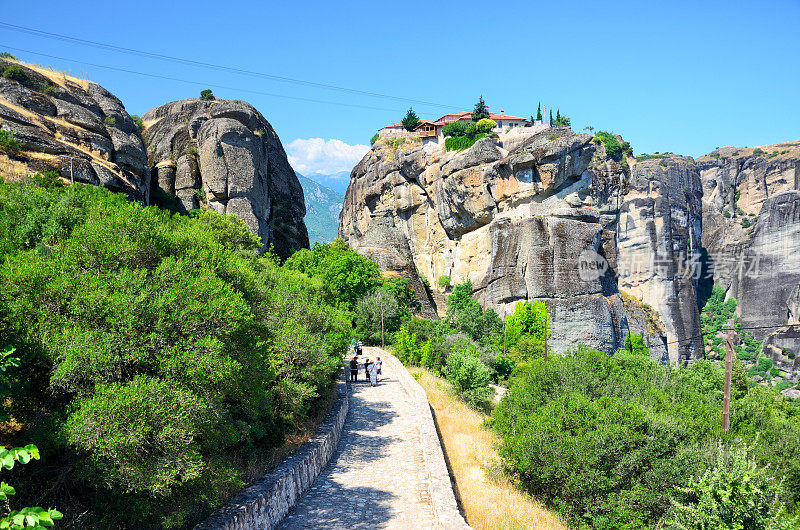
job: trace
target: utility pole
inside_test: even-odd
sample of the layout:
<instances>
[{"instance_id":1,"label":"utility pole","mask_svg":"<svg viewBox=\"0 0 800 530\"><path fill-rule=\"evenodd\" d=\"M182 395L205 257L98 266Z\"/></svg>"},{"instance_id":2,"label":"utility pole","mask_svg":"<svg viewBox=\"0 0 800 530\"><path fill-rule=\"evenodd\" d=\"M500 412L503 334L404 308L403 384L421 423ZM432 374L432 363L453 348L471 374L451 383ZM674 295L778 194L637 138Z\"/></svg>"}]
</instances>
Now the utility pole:
<instances>
[{"instance_id":1,"label":"utility pole","mask_svg":"<svg viewBox=\"0 0 800 530\"><path fill-rule=\"evenodd\" d=\"M547 341L549 333L549 316L545 308L544 321L544 362L546 363L548 358L547 345Z\"/></svg>"},{"instance_id":2,"label":"utility pole","mask_svg":"<svg viewBox=\"0 0 800 530\"><path fill-rule=\"evenodd\" d=\"M730 418L730 403L731 391L732 365L734 352L733 347L733 332L734 322L732 318L728 320L728 329L725 340L726 344L725 371L724 393L723 404L723 431L727 432L729 430Z\"/></svg>"},{"instance_id":3,"label":"utility pole","mask_svg":"<svg viewBox=\"0 0 800 530\"><path fill-rule=\"evenodd\" d=\"M504 357L506 357L506 353L507 335L507 325L504 318L504 336L503 353Z\"/></svg>"},{"instance_id":4,"label":"utility pole","mask_svg":"<svg viewBox=\"0 0 800 530\"><path fill-rule=\"evenodd\" d=\"M381 348L385 350L384 331L384 303L382 298L381 300Z\"/></svg>"}]
</instances>

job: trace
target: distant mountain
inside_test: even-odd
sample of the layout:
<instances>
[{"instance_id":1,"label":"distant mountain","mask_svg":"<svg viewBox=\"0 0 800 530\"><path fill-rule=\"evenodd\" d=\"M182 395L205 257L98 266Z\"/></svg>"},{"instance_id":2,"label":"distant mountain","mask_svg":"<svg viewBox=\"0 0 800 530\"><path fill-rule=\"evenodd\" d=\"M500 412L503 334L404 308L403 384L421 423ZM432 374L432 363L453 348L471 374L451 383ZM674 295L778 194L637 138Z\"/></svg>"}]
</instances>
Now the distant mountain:
<instances>
[{"instance_id":1,"label":"distant mountain","mask_svg":"<svg viewBox=\"0 0 800 530\"><path fill-rule=\"evenodd\" d=\"M350 171L341 171L336 173L330 174L314 173L305 176L309 179L343 195L345 194L350 181Z\"/></svg>"},{"instance_id":2,"label":"distant mountain","mask_svg":"<svg viewBox=\"0 0 800 530\"><path fill-rule=\"evenodd\" d=\"M337 237L338 233L339 213L342 209L344 196L336 191L295 172L303 189L305 198L306 214L304 221L308 231L309 239L311 246L316 242L326 242L331 241Z\"/></svg>"}]
</instances>

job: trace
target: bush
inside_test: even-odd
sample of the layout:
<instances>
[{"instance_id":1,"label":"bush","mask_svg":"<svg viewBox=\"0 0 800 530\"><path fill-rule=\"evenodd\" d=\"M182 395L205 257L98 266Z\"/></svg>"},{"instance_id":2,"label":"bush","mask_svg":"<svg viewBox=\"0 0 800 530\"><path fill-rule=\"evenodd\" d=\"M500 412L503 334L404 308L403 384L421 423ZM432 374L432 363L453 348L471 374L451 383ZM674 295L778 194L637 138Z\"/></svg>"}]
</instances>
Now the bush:
<instances>
[{"instance_id":1,"label":"bush","mask_svg":"<svg viewBox=\"0 0 800 530\"><path fill-rule=\"evenodd\" d=\"M14 138L14 134L10 131L0 130L0 151L10 154L16 154L22 149L22 145L19 141Z\"/></svg>"},{"instance_id":2,"label":"bush","mask_svg":"<svg viewBox=\"0 0 800 530\"><path fill-rule=\"evenodd\" d=\"M462 341L448 356L443 371L445 376L454 386L459 395L470 405L477 408L485 408L491 396L491 390L489 386L491 382L491 370L479 359L479 352L476 347L468 342Z\"/></svg>"},{"instance_id":3,"label":"bush","mask_svg":"<svg viewBox=\"0 0 800 530\"><path fill-rule=\"evenodd\" d=\"M15 56L8 52L0 52L0 58L4 59L8 59L17 60L17 58Z\"/></svg>"},{"instance_id":4,"label":"bush","mask_svg":"<svg viewBox=\"0 0 800 530\"><path fill-rule=\"evenodd\" d=\"M762 155L766 154L765 153L762 149L758 148L755 148L753 151L753 155L757 156Z\"/></svg>"},{"instance_id":5,"label":"bush","mask_svg":"<svg viewBox=\"0 0 800 530\"><path fill-rule=\"evenodd\" d=\"M21 66L17 65L11 65L5 67L2 72L2 76L7 79L25 84L28 84L30 81L25 71Z\"/></svg>"},{"instance_id":6,"label":"bush","mask_svg":"<svg viewBox=\"0 0 800 530\"><path fill-rule=\"evenodd\" d=\"M753 224L751 220L747 218L742 218L740 223L743 228L747 228L751 226Z\"/></svg>"},{"instance_id":7,"label":"bush","mask_svg":"<svg viewBox=\"0 0 800 530\"><path fill-rule=\"evenodd\" d=\"M145 127L143 121L141 117L137 115L131 115L131 118L139 131L143 131Z\"/></svg>"},{"instance_id":8,"label":"bush","mask_svg":"<svg viewBox=\"0 0 800 530\"><path fill-rule=\"evenodd\" d=\"M112 116L106 116L103 121L103 123L106 127L111 128L116 128L117 126L116 122L116 118Z\"/></svg>"},{"instance_id":9,"label":"bush","mask_svg":"<svg viewBox=\"0 0 800 530\"><path fill-rule=\"evenodd\" d=\"M800 523L798 519L792 523L781 500L785 493L782 481L776 478L770 469L763 466L755 459L747 445L735 445L728 449L719 445L717 449L717 459L715 465L704 473L691 478L687 486L679 488L672 515L667 525L672 528L704 530L732 528L751 529L788 529Z\"/></svg>"},{"instance_id":10,"label":"bush","mask_svg":"<svg viewBox=\"0 0 800 530\"><path fill-rule=\"evenodd\" d=\"M622 145L614 135L605 131L599 131L595 134L595 138L600 140L604 145L607 156L615 160L619 160L623 153L623 149Z\"/></svg>"},{"instance_id":11,"label":"bush","mask_svg":"<svg viewBox=\"0 0 800 530\"><path fill-rule=\"evenodd\" d=\"M262 243L236 218L205 211L195 216L181 216L128 201L126 197L95 186L50 186L45 178L0 185L0 340L16 347L20 362L1 407L24 427L26 436L47 452L48 467L18 482L50 504L68 506L72 526L112 528L127 527L145 528L193 524L240 483L246 468L259 467L295 428L315 414L330 389L351 331L349 317L327 303L321 293L322 281L279 266L269 257L256 254ZM58 480L64 487L49 487Z\"/></svg>"},{"instance_id":12,"label":"bush","mask_svg":"<svg viewBox=\"0 0 800 530\"><path fill-rule=\"evenodd\" d=\"M445 146L447 150L456 151L461 151L470 148L478 140L487 136L484 132L471 137L467 136L453 137L445 139Z\"/></svg>"},{"instance_id":13,"label":"bush","mask_svg":"<svg viewBox=\"0 0 800 530\"><path fill-rule=\"evenodd\" d=\"M377 133L375 133L370 140L370 145L374 145L377 141L379 138L379 134Z\"/></svg>"},{"instance_id":14,"label":"bush","mask_svg":"<svg viewBox=\"0 0 800 530\"><path fill-rule=\"evenodd\" d=\"M49 83L44 84L40 86L42 92L47 95L53 97L57 96L57 91L54 85Z\"/></svg>"},{"instance_id":15,"label":"bush","mask_svg":"<svg viewBox=\"0 0 800 530\"><path fill-rule=\"evenodd\" d=\"M438 284L441 289L446 290L450 287L452 281L450 276L448 275L442 275L444 276L440 276L438 280Z\"/></svg>"},{"instance_id":16,"label":"bush","mask_svg":"<svg viewBox=\"0 0 800 530\"><path fill-rule=\"evenodd\" d=\"M495 121L488 118L483 118L475 124L476 130L479 133L490 133L493 129L497 127L497 123Z\"/></svg>"},{"instance_id":17,"label":"bush","mask_svg":"<svg viewBox=\"0 0 800 530\"><path fill-rule=\"evenodd\" d=\"M215 100L215 98L211 89L205 89L200 92L200 99L208 101Z\"/></svg>"},{"instance_id":18,"label":"bush","mask_svg":"<svg viewBox=\"0 0 800 530\"><path fill-rule=\"evenodd\" d=\"M465 135L468 122L462 121L454 121L447 124L443 126L442 131L443 136L448 137L457 137Z\"/></svg>"}]
</instances>

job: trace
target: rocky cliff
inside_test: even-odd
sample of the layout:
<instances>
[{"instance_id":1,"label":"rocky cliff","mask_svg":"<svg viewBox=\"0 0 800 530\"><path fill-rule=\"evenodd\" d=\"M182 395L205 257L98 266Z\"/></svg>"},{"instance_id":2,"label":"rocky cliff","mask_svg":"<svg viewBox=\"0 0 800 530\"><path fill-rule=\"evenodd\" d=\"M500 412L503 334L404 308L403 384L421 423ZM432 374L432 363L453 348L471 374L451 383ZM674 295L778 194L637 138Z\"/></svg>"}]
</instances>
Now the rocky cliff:
<instances>
[{"instance_id":1,"label":"rocky cliff","mask_svg":"<svg viewBox=\"0 0 800 530\"><path fill-rule=\"evenodd\" d=\"M238 101L188 99L168 103L143 115L146 127L144 134L148 144L147 152L153 188L166 195L177 196L183 209L188 210L206 206L222 213L235 214L261 237L265 249L273 246L278 256L287 257L294 250L308 247L308 235L302 218L306 213L301 185L289 163L279 138L267 120L250 104Z\"/></svg>"},{"instance_id":2,"label":"rocky cliff","mask_svg":"<svg viewBox=\"0 0 800 530\"><path fill-rule=\"evenodd\" d=\"M436 285L440 276L448 275L456 282L471 279L477 299L506 315L521 299L545 300L553 322L551 344L558 351L579 343L609 351L621 347L628 331L645 332L655 356L686 362L699 354L697 306L691 277L681 278L681 259L699 242L701 221L700 180L694 161L680 157L667 158L662 164L644 163L627 170L627 162L607 156L604 145L585 134L576 134L567 128L553 128L533 134L522 128L495 139L482 139L464 152L449 152L434 144L378 142L353 171L340 218L340 235L362 254L372 256L382 268L408 275L421 291L423 284ZM623 264L641 261L648 270L642 273ZM438 294L425 289L429 303L434 304ZM652 271L653 259L665 267Z\"/></svg>"},{"instance_id":3,"label":"rocky cliff","mask_svg":"<svg viewBox=\"0 0 800 530\"><path fill-rule=\"evenodd\" d=\"M98 84L10 59L0 59L0 129L12 132L21 145L21 151L0 158L1 169L8 178L21 177L34 171L55 171L68 180L105 186L128 194L131 198L148 201L150 181L144 142L136 125L119 100Z\"/></svg>"},{"instance_id":4,"label":"rocky cliff","mask_svg":"<svg viewBox=\"0 0 800 530\"><path fill-rule=\"evenodd\" d=\"M722 286L730 297L737 297L740 320L744 326L756 328L751 331L757 338L765 341L764 351L781 370L797 375L800 369L800 329L787 325L800 323L800 166L800 142L788 142L779 144L750 148L724 147L698 159L703 188L703 245L708 252L707 269L715 284ZM796 355L793 359L787 356L788 351Z\"/></svg>"}]
</instances>

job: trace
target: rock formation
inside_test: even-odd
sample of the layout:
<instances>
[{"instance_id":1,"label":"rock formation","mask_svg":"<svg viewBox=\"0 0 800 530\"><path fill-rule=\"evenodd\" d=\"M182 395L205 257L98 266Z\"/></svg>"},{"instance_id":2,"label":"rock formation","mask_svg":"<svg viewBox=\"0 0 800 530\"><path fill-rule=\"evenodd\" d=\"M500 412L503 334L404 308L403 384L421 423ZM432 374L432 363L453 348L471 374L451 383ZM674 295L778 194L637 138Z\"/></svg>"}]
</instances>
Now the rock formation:
<instances>
[{"instance_id":1,"label":"rock formation","mask_svg":"<svg viewBox=\"0 0 800 530\"><path fill-rule=\"evenodd\" d=\"M404 273L421 292L423 283L437 285L439 277L447 274L455 282L471 279L477 299L505 315L522 299L543 299L553 320L551 344L558 351L580 343L608 351L621 347L628 331L645 332L655 357L669 357L673 362L688 361L700 353L699 324L692 277L680 278L680 260L699 241L701 220L700 183L697 169L691 161L677 156L666 161L666 169L657 164L635 165L632 172L606 154L604 145L585 134L576 134L567 128L553 128L533 134L522 129L493 139L482 139L464 152L448 152L433 144L378 142L353 171L340 218L340 235L362 254L372 256L383 269ZM667 264L666 269L642 273L621 268L621 260L643 260L648 268L653 260ZM622 291L627 287L661 314L663 323L648 315L647 306Z\"/></svg>"},{"instance_id":2,"label":"rock formation","mask_svg":"<svg viewBox=\"0 0 800 530\"><path fill-rule=\"evenodd\" d=\"M104 186L128 194L131 198L148 201L150 180L144 143L136 125L119 100L98 84L4 57L0 62L0 128L12 132L21 145L21 150L5 158L7 177L13 178L37 171L55 171L68 180Z\"/></svg>"},{"instance_id":3,"label":"rock formation","mask_svg":"<svg viewBox=\"0 0 800 530\"><path fill-rule=\"evenodd\" d=\"M294 250L308 247L308 236L303 220L305 209L302 188L288 161L280 140L268 121L250 104L238 101L188 99L168 103L144 114L147 149L153 189L170 196L177 196L184 211L195 209L204 205L221 213L235 214L261 237L265 249L273 246L278 256L287 257Z\"/></svg>"},{"instance_id":4,"label":"rock formation","mask_svg":"<svg viewBox=\"0 0 800 530\"><path fill-rule=\"evenodd\" d=\"M703 245L708 253L708 270L715 284L722 286L730 297L737 298L739 316L743 326L756 328L751 331L757 339L764 340L764 353L771 357L778 368L795 376L800 372L800 328L787 325L800 323L800 179L800 142L788 142L756 148L721 148L698 159L703 185ZM786 356L788 351L796 355L793 359Z\"/></svg>"}]
</instances>

